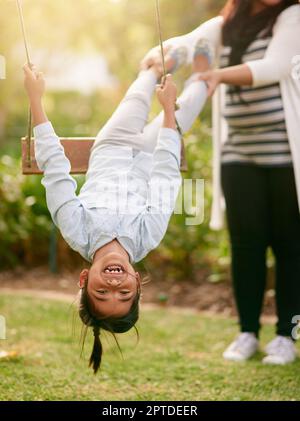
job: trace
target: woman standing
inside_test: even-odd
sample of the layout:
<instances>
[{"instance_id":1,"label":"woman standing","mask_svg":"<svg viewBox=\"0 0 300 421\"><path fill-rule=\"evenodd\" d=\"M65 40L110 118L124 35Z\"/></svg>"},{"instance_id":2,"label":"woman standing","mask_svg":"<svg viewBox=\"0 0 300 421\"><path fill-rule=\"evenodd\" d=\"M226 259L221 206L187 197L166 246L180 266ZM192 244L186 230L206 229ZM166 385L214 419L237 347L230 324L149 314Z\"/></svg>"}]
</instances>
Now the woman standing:
<instances>
[{"instance_id":1,"label":"woman standing","mask_svg":"<svg viewBox=\"0 0 300 421\"><path fill-rule=\"evenodd\" d=\"M248 360L257 351L260 326L260 319L266 282L266 254L268 247L272 248L276 263L276 300L278 320L275 338L267 345L264 363L285 364L296 360L296 350L292 336L294 316L300 315L300 159L300 83L293 71L293 58L300 54L300 6L296 0L229 0L220 16L205 23L188 35L171 39L165 44L173 46L184 46L188 48L195 67L203 55L215 60L216 68L200 74L199 78L207 82L210 96L215 93L213 100L214 174L214 199L211 224L212 228L220 228L222 224L222 190L225 198L232 253L232 272L234 291L240 322L240 335L223 353L225 359L240 361ZM143 62L144 66L151 62L153 49Z\"/></svg>"}]
</instances>

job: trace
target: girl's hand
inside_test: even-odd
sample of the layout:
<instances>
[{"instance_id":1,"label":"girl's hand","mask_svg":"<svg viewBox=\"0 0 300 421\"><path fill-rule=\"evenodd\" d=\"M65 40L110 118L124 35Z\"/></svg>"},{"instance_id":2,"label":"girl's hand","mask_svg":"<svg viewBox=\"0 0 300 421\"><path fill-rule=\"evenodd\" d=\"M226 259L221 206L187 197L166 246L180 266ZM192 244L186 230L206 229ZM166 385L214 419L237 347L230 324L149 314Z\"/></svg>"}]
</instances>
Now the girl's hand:
<instances>
[{"instance_id":1,"label":"girl's hand","mask_svg":"<svg viewBox=\"0 0 300 421\"><path fill-rule=\"evenodd\" d=\"M208 89L208 96L211 97L214 93L219 84L223 82L222 81L221 74L219 70L210 70L199 74L198 79L206 82Z\"/></svg>"},{"instance_id":2,"label":"girl's hand","mask_svg":"<svg viewBox=\"0 0 300 421\"><path fill-rule=\"evenodd\" d=\"M171 111L171 112L175 112L175 108L177 96L177 89L176 85L173 81L173 77L169 73L166 77L162 84L157 87L156 91L158 99L164 110L168 112Z\"/></svg>"},{"instance_id":3,"label":"girl's hand","mask_svg":"<svg viewBox=\"0 0 300 421\"><path fill-rule=\"evenodd\" d=\"M37 72L35 66L30 66L26 63L23 67L24 73L24 85L30 100L40 100L42 97L45 91L45 81L43 75L43 73L39 72Z\"/></svg>"},{"instance_id":4,"label":"girl's hand","mask_svg":"<svg viewBox=\"0 0 300 421\"><path fill-rule=\"evenodd\" d=\"M153 49L149 52L146 55L143 59L140 64L140 70L147 70L151 67L152 67L156 60L158 55L158 51L157 48L155 49Z\"/></svg>"}]
</instances>

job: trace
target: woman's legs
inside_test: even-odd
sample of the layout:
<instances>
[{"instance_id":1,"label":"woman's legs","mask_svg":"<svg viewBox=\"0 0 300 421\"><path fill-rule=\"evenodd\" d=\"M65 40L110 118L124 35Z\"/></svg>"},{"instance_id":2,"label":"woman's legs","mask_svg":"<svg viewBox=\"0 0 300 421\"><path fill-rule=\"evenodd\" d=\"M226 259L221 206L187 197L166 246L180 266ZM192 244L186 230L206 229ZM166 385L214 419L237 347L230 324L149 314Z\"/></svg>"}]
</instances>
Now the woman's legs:
<instances>
[{"instance_id":1,"label":"woman's legs","mask_svg":"<svg viewBox=\"0 0 300 421\"><path fill-rule=\"evenodd\" d=\"M99 132L93 147L92 152L99 146L105 145L130 146L137 149L141 149L142 137L142 132L148 119L148 116L151 104L151 100L157 83L157 75L152 69L146 71L142 71L138 77L128 90L124 98L112 116L103 128Z\"/></svg>"},{"instance_id":2,"label":"woman's legs","mask_svg":"<svg viewBox=\"0 0 300 421\"><path fill-rule=\"evenodd\" d=\"M233 164L222 166L222 184L226 202L228 225L231 240L232 258L232 272L234 292L240 321L241 332L252 332L258 335L260 326L259 322L262 306L266 282L266 252L269 241L269 207L267 189L267 179L265 170L254 166Z\"/></svg>"},{"instance_id":3,"label":"woman's legs","mask_svg":"<svg viewBox=\"0 0 300 421\"><path fill-rule=\"evenodd\" d=\"M191 127L203 108L207 99L207 89L205 83L201 81L193 81L190 78L186 83L184 89L177 102L180 108L176 112L176 118L183 133L186 133ZM163 111L144 128L143 137L142 150L146 152L153 153L156 146L160 128L162 127L163 119Z\"/></svg>"},{"instance_id":4,"label":"woman's legs","mask_svg":"<svg viewBox=\"0 0 300 421\"><path fill-rule=\"evenodd\" d=\"M293 168L274 168L269 170L269 185L271 200L271 243L276 259L276 300L278 316L277 334L283 336L291 336L292 329L295 325L291 323L293 316L300 315L300 216Z\"/></svg>"}]
</instances>

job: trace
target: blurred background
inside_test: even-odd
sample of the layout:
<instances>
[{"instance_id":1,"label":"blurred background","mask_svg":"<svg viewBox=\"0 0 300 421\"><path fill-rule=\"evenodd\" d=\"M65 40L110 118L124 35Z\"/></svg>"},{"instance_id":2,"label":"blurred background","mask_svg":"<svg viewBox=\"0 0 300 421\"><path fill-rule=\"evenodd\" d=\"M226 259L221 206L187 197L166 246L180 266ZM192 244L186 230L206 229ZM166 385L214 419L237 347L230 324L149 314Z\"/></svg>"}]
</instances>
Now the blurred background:
<instances>
[{"instance_id":1,"label":"blurred background","mask_svg":"<svg viewBox=\"0 0 300 421\"><path fill-rule=\"evenodd\" d=\"M24 91L22 66L26 60L20 24L15 0L0 0L0 55L6 59L6 79L0 79L0 313L7 319L7 341L0 341L0 361L1 367L0 400L163 400L296 400L299 396L299 376L295 376L298 366L276 367L261 364L262 352L247 364L230 365L220 357L237 330L236 313L233 302L230 278L230 261L227 231L214 232L209 229L211 198L211 105L209 101L191 131L185 138L189 168L186 179L205 179L205 217L202 225L190 226L185 225L186 215L174 215L162 244L137 266L151 281L144 286L142 299L143 311L139 322L140 344L137 349L134 330L119 338L125 359L119 358L114 340L104 334L105 356L100 376L92 376L85 362L79 360L80 351L76 338L80 336L80 324L73 306L79 273L87 264L68 247L51 221L40 176L22 176L20 138L27 133L28 102ZM47 85L45 108L59 136L94 136L110 116L137 74L139 62L149 49L158 44L154 0L22 0L32 60L45 74ZM189 32L206 20L218 14L226 0L160 0L164 39ZM270 254L268 287L264 308L262 340L266 343L273 336L274 312L273 261ZM179 89L191 70L186 68L175 74ZM83 358L87 360L92 344L90 335ZM154 101L151 117L161 110ZM77 176L78 190L84 181L84 177Z\"/></svg>"},{"instance_id":2,"label":"blurred background","mask_svg":"<svg viewBox=\"0 0 300 421\"><path fill-rule=\"evenodd\" d=\"M130 83L135 78L140 61L147 51L158 43L154 0L66 0L62 1L44 0L23 0L24 13L32 60L45 74L48 88L45 103L46 110L58 134L65 136L94 136L109 117L119 102ZM78 255L70 250L53 226L46 206L44 190L39 176L22 176L20 166L20 138L26 134L28 103L23 87L22 65L26 60L15 0L0 0L0 54L6 58L6 80L0 80L0 268L3 282L10 278L7 274L13 272L18 280L37 278L40 282L45 270L71 277L84 267L84 263ZM190 282L199 285L203 308L215 305L223 309L231 299L228 286L229 272L229 253L226 231L212 232L208 227L211 202L211 130L210 103L208 103L193 129L186 137L189 171L184 177L205 179L205 219L203 224L196 226L185 226L185 215L173 215L168 232L160 247L149 255L138 267L153 280L152 287L158 283L152 298L165 302L172 296L173 303L181 302L179 296L188 296ZM160 0L164 39L189 32L206 20L218 14L224 4L225 0ZM180 87L189 69L183 69L175 76ZM193 289L191 298L185 298L185 304L190 304L199 300ZM152 111L152 116L160 110L156 102ZM80 175L77 179L79 189L84 179ZM218 301L213 295L218 292Z\"/></svg>"}]
</instances>

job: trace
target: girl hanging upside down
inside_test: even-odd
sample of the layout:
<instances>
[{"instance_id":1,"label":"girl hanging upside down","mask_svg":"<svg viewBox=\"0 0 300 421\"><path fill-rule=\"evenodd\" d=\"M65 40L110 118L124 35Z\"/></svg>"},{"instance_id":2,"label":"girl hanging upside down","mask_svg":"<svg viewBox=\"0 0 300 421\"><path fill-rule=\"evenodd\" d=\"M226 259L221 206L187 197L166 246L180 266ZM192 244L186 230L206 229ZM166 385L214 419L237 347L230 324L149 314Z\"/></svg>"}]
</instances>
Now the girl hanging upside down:
<instances>
[{"instance_id":1,"label":"girl hanging upside down","mask_svg":"<svg viewBox=\"0 0 300 421\"><path fill-rule=\"evenodd\" d=\"M25 85L30 101L34 126L36 160L44 175L42 182L46 190L47 204L53 220L70 247L81 254L91 264L90 268L82 271L79 278L80 296L79 315L85 325L93 328L94 342L90 363L96 373L101 363L102 351L100 336L101 328L114 334L125 332L134 327L139 315L139 302L141 291L141 277L134 269L133 264L143 258L160 243L166 231L170 217L173 211L181 182L180 167L181 140L177 129L176 118L183 133L190 129L206 100L206 85L201 81L189 81L178 101L180 108L175 114L177 90L170 73L160 86L156 84L162 77L161 63L158 59L148 70L141 71L110 120L100 131L92 148L85 183L77 197L76 193L77 183L70 175L70 163L56 134L43 109L42 100L45 89L43 75L24 65ZM155 90L164 111L146 126L152 98ZM173 72L181 63L180 54L170 54L165 58L168 72Z\"/></svg>"}]
</instances>

